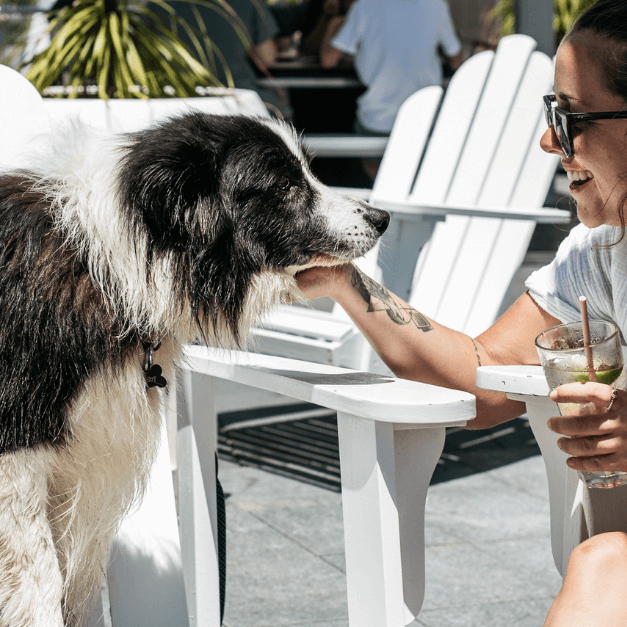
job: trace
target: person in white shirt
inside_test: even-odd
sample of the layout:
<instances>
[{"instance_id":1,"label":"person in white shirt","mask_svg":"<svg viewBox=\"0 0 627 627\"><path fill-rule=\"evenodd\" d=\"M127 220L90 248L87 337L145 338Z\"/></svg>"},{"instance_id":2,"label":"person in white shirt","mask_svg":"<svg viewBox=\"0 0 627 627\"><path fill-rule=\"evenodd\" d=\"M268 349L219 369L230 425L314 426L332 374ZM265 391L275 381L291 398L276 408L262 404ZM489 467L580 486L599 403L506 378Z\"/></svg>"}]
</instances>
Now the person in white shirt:
<instances>
[{"instance_id":1,"label":"person in white shirt","mask_svg":"<svg viewBox=\"0 0 627 627\"><path fill-rule=\"evenodd\" d=\"M453 70L461 64L461 47L445 0L357 0L350 8L345 18L336 19L330 26L320 51L321 65L328 68L336 66L345 54L354 57L355 72L368 90L358 99L357 121L365 130L389 134L400 106L406 98L423 87L442 84L442 56L447 57Z\"/></svg>"},{"instance_id":2,"label":"person in white shirt","mask_svg":"<svg viewBox=\"0 0 627 627\"><path fill-rule=\"evenodd\" d=\"M394 373L400 377L473 393L477 401L477 416L467 427L487 428L523 414L525 405L507 398L505 394L478 389L474 383L477 365L539 364L534 340L541 332L555 325L580 319L578 296L586 296L590 315L614 322L627 339L627 2L623 0L599 0L578 18L556 52L554 94L543 97L548 128L540 140L543 150L560 155L581 222L563 242L554 261L528 278L528 291L487 331L474 339L430 320L364 275L354 264L310 269L298 276L299 287L308 298L329 296L342 305ZM627 532L610 532L589 538L573 550L561 589L549 611L544 627L624 627L627 623ZM627 393L600 382L563 384L551 393L552 400L561 403L594 403L599 409L599 414L556 416L549 419L549 428L562 436L557 444L568 456L568 467L584 471L627 471Z\"/></svg>"}]
</instances>

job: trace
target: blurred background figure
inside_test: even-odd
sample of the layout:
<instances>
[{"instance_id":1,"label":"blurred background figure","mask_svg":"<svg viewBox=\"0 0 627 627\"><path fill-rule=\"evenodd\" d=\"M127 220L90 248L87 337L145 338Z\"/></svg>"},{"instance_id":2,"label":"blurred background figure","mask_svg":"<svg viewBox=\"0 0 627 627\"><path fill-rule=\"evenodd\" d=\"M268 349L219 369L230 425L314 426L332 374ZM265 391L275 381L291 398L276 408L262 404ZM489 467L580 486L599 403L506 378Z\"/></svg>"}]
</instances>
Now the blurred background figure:
<instances>
[{"instance_id":1,"label":"blurred background figure","mask_svg":"<svg viewBox=\"0 0 627 627\"><path fill-rule=\"evenodd\" d=\"M351 0L305 0L301 2L289 3L285 0L280 0L276 2L269 2L269 6L279 26L279 47L281 53L292 44L293 55L302 59L310 57L318 61L320 47L328 25L333 17L345 15L351 3Z\"/></svg>"},{"instance_id":2,"label":"blurred background figure","mask_svg":"<svg viewBox=\"0 0 627 627\"><path fill-rule=\"evenodd\" d=\"M322 43L328 28L334 18L345 16L353 0L311 0L309 4L309 19L301 30L302 33L300 45L300 52L301 56L319 56Z\"/></svg>"},{"instance_id":3,"label":"blurred background figure","mask_svg":"<svg viewBox=\"0 0 627 627\"><path fill-rule=\"evenodd\" d=\"M367 89L357 102L357 110L354 131L361 135L389 135L400 106L406 98L423 87L443 84L443 62L454 71L463 62L462 47L457 36L446 0L357 0L350 8L346 17L336 16L330 20L320 51L321 65L326 68L333 68L347 56L354 58L355 71ZM378 168L378 161L367 160L362 164L373 180Z\"/></svg>"}]
</instances>

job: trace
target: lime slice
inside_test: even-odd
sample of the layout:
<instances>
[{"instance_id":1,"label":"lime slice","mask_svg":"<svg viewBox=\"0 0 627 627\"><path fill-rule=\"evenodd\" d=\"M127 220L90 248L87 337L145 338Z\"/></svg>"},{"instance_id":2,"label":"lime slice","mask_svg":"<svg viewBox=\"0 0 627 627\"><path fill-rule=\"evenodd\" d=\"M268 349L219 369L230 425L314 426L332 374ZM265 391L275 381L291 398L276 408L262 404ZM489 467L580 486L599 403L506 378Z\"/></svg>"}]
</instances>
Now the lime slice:
<instances>
[{"instance_id":1,"label":"lime slice","mask_svg":"<svg viewBox=\"0 0 627 627\"><path fill-rule=\"evenodd\" d=\"M597 381L600 383L609 384L613 383L620 375L622 371L622 367L618 368L600 371L596 372ZM590 380L588 373L583 373L576 375L575 380L577 382L589 382Z\"/></svg>"}]
</instances>

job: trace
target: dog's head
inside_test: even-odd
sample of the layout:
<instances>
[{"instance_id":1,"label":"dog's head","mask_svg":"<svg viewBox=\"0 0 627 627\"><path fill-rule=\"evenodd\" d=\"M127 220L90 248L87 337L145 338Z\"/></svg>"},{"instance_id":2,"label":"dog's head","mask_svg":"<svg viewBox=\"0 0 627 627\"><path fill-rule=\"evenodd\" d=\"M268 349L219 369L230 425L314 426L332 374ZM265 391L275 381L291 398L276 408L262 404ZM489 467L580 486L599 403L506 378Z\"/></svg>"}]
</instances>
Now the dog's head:
<instances>
[{"instance_id":1,"label":"dog's head","mask_svg":"<svg viewBox=\"0 0 627 627\"><path fill-rule=\"evenodd\" d=\"M287 290L297 272L312 265L342 263L363 255L372 248L390 221L387 213L332 190L316 179L309 167L309 160L292 128L282 122L238 116L214 116L194 112L170 120L148 130L132 135L126 147L119 171L120 202L135 233L147 232L148 268L156 268L158 259L167 259L182 295L191 304L194 316L209 315L214 325L222 315L232 335L237 338L253 285L261 275L272 273L283 278L276 285L264 284L268 291ZM263 307L276 302L279 294L265 294Z\"/></svg>"}]
</instances>

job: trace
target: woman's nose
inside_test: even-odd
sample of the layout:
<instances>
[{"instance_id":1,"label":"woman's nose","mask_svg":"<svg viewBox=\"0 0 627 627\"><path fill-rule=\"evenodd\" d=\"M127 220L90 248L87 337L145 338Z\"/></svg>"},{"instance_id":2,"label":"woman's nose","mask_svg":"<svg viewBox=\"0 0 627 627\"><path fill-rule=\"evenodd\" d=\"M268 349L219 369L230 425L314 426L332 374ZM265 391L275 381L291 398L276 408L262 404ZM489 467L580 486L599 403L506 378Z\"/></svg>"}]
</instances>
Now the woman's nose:
<instances>
[{"instance_id":1,"label":"woman's nose","mask_svg":"<svg viewBox=\"0 0 627 627\"><path fill-rule=\"evenodd\" d=\"M554 128L551 124L544 133L541 138L540 143L541 148L547 153L558 154L563 157L563 152L561 146L554 130Z\"/></svg>"}]
</instances>

